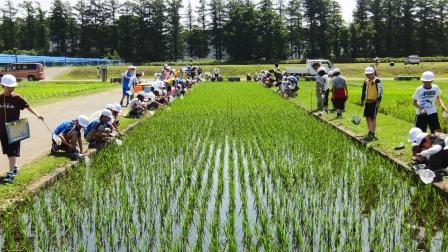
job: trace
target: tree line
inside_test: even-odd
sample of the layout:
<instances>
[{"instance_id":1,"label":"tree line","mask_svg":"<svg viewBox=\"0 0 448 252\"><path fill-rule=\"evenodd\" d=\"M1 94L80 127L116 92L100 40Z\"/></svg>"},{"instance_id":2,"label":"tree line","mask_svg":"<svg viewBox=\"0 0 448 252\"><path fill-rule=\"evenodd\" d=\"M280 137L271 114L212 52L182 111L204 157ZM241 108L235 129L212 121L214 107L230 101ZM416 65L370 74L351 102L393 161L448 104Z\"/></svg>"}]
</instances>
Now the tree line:
<instances>
[{"instance_id":1,"label":"tree line","mask_svg":"<svg viewBox=\"0 0 448 252\"><path fill-rule=\"evenodd\" d=\"M186 57L203 58L212 55L216 60L229 59L236 62L257 61L261 59L276 60L286 59L294 55L309 58L321 57L335 59L346 59L364 57L399 57L415 53L424 56L448 56L448 0L357 0L352 22L348 25L343 19L340 4L335 0L261 0L257 1L245 0L199 0L198 6L193 8L190 2L183 6L183 0L131 0L123 3L116 0L79 0L74 4L57 0L52 1L50 10L44 11L39 3L26 0L17 5L12 0L8 0L1 10L0 37L0 51L7 53L16 53L22 50L29 53L84 57L98 57L121 58L130 62L141 63L155 61L178 60Z\"/></svg>"}]
</instances>

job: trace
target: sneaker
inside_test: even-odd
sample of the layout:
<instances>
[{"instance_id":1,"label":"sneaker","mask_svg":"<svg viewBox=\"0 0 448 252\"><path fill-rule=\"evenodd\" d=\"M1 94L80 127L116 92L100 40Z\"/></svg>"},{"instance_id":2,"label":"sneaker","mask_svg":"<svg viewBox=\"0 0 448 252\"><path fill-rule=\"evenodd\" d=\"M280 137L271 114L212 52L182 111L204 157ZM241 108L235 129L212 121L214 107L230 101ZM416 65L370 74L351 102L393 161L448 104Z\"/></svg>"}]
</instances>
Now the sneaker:
<instances>
[{"instance_id":1,"label":"sneaker","mask_svg":"<svg viewBox=\"0 0 448 252\"><path fill-rule=\"evenodd\" d=\"M58 152L60 147L56 144L53 142L52 145L51 149L51 153L53 154L57 152Z\"/></svg>"},{"instance_id":2,"label":"sneaker","mask_svg":"<svg viewBox=\"0 0 448 252\"><path fill-rule=\"evenodd\" d=\"M19 170L17 166L13 169L12 173L15 178L19 173Z\"/></svg>"},{"instance_id":3,"label":"sneaker","mask_svg":"<svg viewBox=\"0 0 448 252\"><path fill-rule=\"evenodd\" d=\"M13 183L14 180L14 176L12 172L8 172L4 178L3 179L4 182L7 183Z\"/></svg>"}]
</instances>

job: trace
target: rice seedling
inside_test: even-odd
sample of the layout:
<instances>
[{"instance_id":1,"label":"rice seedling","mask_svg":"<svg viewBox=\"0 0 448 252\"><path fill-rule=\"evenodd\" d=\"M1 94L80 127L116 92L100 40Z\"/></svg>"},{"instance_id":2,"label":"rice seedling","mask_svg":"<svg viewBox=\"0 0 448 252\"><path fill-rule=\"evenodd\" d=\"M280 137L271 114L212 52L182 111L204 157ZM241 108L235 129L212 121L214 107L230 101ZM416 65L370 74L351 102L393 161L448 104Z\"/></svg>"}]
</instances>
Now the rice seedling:
<instances>
[{"instance_id":1,"label":"rice seedling","mask_svg":"<svg viewBox=\"0 0 448 252\"><path fill-rule=\"evenodd\" d=\"M200 251L219 250L242 251L277 250L300 251L412 251L419 249L445 251L448 245L448 217L446 200L433 189L414 181L388 161L356 145L336 131L319 122L257 84L206 84L196 87L185 99L173 103L171 110L165 110L146 121L125 138L122 146L111 145L95 155L89 168L82 166L47 190L31 198L17 209L5 214L1 220L0 246L9 251L19 250L48 251L125 251L174 250Z\"/></svg>"}]
</instances>

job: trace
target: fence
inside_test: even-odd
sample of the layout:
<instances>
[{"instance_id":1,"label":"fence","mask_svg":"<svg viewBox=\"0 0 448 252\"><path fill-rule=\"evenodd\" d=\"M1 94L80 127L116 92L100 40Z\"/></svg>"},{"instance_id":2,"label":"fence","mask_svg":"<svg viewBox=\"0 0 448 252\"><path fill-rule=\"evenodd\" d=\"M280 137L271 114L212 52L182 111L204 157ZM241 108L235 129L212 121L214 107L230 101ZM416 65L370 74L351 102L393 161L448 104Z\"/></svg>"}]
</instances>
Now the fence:
<instances>
[{"instance_id":1,"label":"fence","mask_svg":"<svg viewBox=\"0 0 448 252\"><path fill-rule=\"evenodd\" d=\"M71 65L83 65L81 66L90 65L105 65L103 64L111 65L122 64L121 60L116 60L96 58L79 58L65 57L43 56L19 55L0 54L0 64L2 65L20 62L26 62L41 63L45 66L51 66L60 65L64 66Z\"/></svg>"}]
</instances>

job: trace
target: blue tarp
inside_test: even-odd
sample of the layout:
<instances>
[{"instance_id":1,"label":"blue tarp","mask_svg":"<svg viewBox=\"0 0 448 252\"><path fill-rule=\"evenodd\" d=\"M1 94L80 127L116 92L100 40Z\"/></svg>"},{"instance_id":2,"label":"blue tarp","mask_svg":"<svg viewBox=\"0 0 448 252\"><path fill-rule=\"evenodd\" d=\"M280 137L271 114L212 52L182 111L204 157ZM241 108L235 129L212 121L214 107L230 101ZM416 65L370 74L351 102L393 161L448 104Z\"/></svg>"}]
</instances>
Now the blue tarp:
<instances>
[{"instance_id":1,"label":"blue tarp","mask_svg":"<svg viewBox=\"0 0 448 252\"><path fill-rule=\"evenodd\" d=\"M114 60L97 58L78 58L64 57L42 56L20 55L14 55L0 54L0 64L7 64L21 62L31 62L47 64L55 64L53 63L62 64L78 64L82 65L87 64L93 64L97 65L102 64L118 64L119 62L118 60Z\"/></svg>"}]
</instances>

